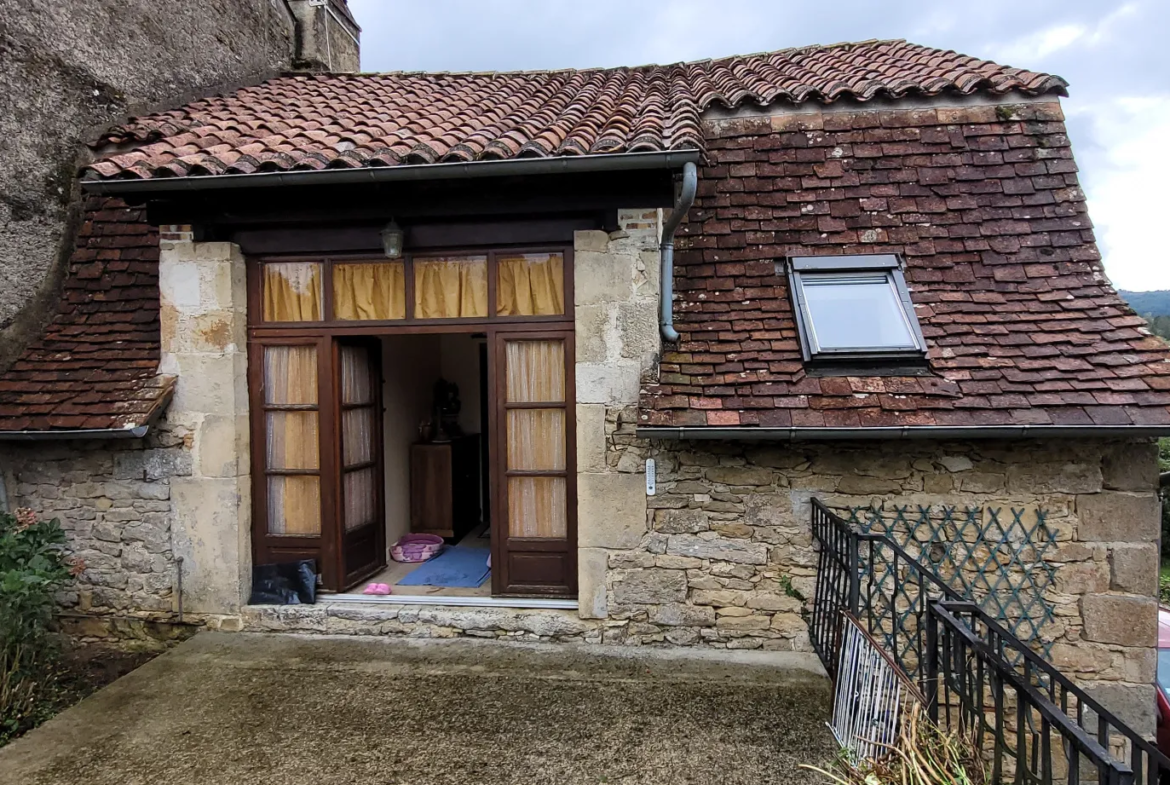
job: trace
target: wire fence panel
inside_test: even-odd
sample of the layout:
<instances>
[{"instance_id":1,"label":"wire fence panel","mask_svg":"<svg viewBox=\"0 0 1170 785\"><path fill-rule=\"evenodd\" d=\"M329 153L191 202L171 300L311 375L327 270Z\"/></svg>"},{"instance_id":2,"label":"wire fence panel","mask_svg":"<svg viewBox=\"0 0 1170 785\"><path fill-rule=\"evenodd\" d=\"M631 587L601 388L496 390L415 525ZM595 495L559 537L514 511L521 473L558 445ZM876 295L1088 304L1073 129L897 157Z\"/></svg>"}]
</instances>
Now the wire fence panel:
<instances>
[{"instance_id":1,"label":"wire fence panel","mask_svg":"<svg viewBox=\"0 0 1170 785\"><path fill-rule=\"evenodd\" d=\"M858 759L873 759L888 753L897 738L901 720L910 701L922 702L919 693L852 615L845 615L831 729L838 743Z\"/></svg>"}]
</instances>

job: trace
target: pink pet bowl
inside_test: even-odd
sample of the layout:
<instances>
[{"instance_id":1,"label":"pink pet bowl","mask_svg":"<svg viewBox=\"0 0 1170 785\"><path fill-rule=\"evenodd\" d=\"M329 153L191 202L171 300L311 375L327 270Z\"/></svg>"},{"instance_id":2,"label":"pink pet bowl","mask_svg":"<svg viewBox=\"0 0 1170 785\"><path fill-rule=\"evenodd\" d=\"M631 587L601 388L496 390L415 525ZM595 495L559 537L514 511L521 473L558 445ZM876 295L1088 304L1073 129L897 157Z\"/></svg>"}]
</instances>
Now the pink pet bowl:
<instances>
[{"instance_id":1,"label":"pink pet bowl","mask_svg":"<svg viewBox=\"0 0 1170 785\"><path fill-rule=\"evenodd\" d=\"M391 547L391 558L397 562L412 563L424 562L432 558L440 552L445 544L443 538L437 535L429 534L406 534Z\"/></svg>"}]
</instances>

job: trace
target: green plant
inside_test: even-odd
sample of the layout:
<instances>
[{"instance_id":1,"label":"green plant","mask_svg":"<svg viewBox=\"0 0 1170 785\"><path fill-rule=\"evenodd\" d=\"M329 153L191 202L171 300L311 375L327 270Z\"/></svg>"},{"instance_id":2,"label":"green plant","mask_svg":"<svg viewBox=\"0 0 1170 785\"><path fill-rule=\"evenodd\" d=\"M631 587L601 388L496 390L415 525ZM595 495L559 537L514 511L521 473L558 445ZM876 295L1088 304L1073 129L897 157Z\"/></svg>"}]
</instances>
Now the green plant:
<instances>
[{"instance_id":1,"label":"green plant","mask_svg":"<svg viewBox=\"0 0 1170 785\"><path fill-rule=\"evenodd\" d=\"M54 642L50 632L56 607L55 594L71 576L79 574L85 565L65 554L65 537L58 520L39 521L30 510L18 510L16 514L0 513L0 741L24 730L39 720L38 705L51 689L56 663Z\"/></svg>"},{"instance_id":2,"label":"green plant","mask_svg":"<svg viewBox=\"0 0 1170 785\"><path fill-rule=\"evenodd\" d=\"M782 589L786 595L803 603L808 601L804 594L794 587L791 577L787 574L779 576L779 582Z\"/></svg>"}]
</instances>

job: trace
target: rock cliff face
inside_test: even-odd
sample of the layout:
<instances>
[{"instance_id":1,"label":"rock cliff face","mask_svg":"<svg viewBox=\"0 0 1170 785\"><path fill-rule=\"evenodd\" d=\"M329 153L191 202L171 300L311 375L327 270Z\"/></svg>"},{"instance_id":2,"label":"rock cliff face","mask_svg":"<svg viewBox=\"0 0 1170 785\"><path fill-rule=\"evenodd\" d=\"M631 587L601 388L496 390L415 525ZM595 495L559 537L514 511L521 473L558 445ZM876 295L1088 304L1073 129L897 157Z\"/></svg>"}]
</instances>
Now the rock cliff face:
<instances>
[{"instance_id":1,"label":"rock cliff face","mask_svg":"<svg viewBox=\"0 0 1170 785\"><path fill-rule=\"evenodd\" d=\"M77 219L74 173L88 141L103 128L143 110L172 106L226 86L258 82L274 73L296 67L357 68L356 28L340 0L329 6L307 6L307 0L214 0L197 3L167 0L0 0L0 128L5 154L0 165L0 370L6 367L53 311ZM304 50L329 45L330 53Z\"/></svg>"}]
</instances>

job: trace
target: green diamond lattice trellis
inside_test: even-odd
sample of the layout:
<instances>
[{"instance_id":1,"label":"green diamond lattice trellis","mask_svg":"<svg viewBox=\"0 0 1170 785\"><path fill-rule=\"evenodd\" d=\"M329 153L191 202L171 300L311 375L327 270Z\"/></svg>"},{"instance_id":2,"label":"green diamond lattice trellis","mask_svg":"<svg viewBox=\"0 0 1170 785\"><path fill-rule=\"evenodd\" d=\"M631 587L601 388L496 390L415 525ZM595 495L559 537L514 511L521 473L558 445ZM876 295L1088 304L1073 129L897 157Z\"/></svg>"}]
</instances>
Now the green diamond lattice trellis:
<instances>
[{"instance_id":1,"label":"green diamond lattice trellis","mask_svg":"<svg viewBox=\"0 0 1170 785\"><path fill-rule=\"evenodd\" d=\"M885 534L913 556L919 566L931 572L952 589L980 605L983 611L998 620L1008 631L1046 656L1052 644L1041 633L1054 618L1053 609L1043 597L1054 581L1054 568L1043 557L1056 544L1056 532L1046 525L1046 510L984 507L914 507L908 506L847 508L845 517L864 531ZM875 599L888 609L891 627L903 630L914 624L922 602L894 572L889 562L875 555L870 574L878 589ZM910 645L902 635L899 647Z\"/></svg>"}]
</instances>

